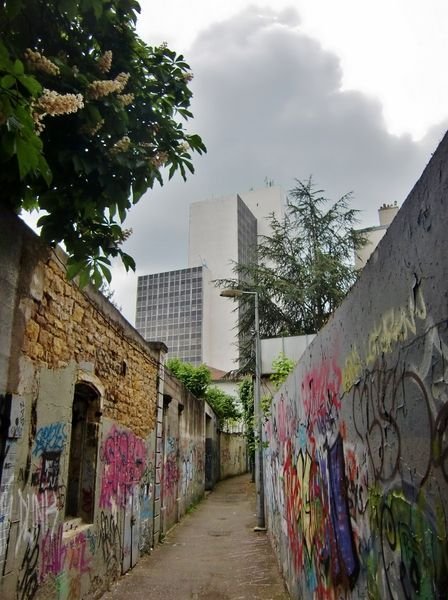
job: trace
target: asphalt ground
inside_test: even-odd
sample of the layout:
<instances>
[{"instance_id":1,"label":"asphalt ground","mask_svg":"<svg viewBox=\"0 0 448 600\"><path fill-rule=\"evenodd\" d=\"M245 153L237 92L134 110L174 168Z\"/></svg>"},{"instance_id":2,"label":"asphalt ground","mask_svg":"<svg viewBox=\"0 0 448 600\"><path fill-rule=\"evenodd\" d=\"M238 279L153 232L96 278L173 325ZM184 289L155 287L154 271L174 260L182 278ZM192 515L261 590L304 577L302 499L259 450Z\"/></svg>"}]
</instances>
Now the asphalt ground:
<instances>
[{"instance_id":1,"label":"asphalt ground","mask_svg":"<svg viewBox=\"0 0 448 600\"><path fill-rule=\"evenodd\" d=\"M255 506L255 490L248 474L219 482L211 493L174 528L168 534L163 542L152 553L141 558L135 568L125 575L103 596L102 600L126 599L143 600L290 600L277 566L277 563L265 532L253 532L256 523Z\"/></svg>"}]
</instances>

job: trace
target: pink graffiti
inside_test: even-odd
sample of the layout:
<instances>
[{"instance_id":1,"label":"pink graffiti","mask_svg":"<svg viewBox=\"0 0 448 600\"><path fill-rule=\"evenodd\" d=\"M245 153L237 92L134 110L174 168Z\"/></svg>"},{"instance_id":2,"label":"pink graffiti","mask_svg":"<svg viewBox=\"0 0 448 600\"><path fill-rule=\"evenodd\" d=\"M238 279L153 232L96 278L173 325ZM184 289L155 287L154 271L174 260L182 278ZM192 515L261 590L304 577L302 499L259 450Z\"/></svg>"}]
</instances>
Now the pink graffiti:
<instances>
[{"instance_id":1,"label":"pink graffiti","mask_svg":"<svg viewBox=\"0 0 448 600\"><path fill-rule=\"evenodd\" d=\"M100 508L111 508L113 503L121 507L125 507L128 494L132 492L135 484L139 482L145 470L146 462L146 448L143 441L128 430L120 430L114 425L105 439L101 447L100 458L103 464L100 499Z\"/></svg>"},{"instance_id":2,"label":"pink graffiti","mask_svg":"<svg viewBox=\"0 0 448 600\"><path fill-rule=\"evenodd\" d=\"M41 581L50 573L57 574L63 570L65 560L66 550L62 542L62 535L63 527L61 523L55 532L48 530L41 540L41 567L40 569Z\"/></svg>"},{"instance_id":3,"label":"pink graffiti","mask_svg":"<svg viewBox=\"0 0 448 600\"><path fill-rule=\"evenodd\" d=\"M324 360L321 364L310 371L304 376L302 384L302 398L308 422L312 426L317 425L321 427L330 419L334 411L338 411L341 406L339 396L339 392L342 380L342 373L335 360Z\"/></svg>"},{"instance_id":4,"label":"pink graffiti","mask_svg":"<svg viewBox=\"0 0 448 600\"><path fill-rule=\"evenodd\" d=\"M40 580L43 581L47 575L52 574L57 575L64 571L70 570L74 570L81 574L89 572L91 568L91 558L88 543L88 539L84 532L80 532L66 542L63 539L63 526L61 523L58 528L54 533L49 529L42 538L40 545Z\"/></svg>"},{"instance_id":5,"label":"pink graffiti","mask_svg":"<svg viewBox=\"0 0 448 600\"><path fill-rule=\"evenodd\" d=\"M273 426L277 433L278 439L282 444L294 438L296 434L297 424L297 416L295 410L295 406L289 401L287 395L286 397L282 394L277 404L275 411L273 422Z\"/></svg>"},{"instance_id":6,"label":"pink graffiti","mask_svg":"<svg viewBox=\"0 0 448 600\"><path fill-rule=\"evenodd\" d=\"M179 477L179 471L177 463L177 457L175 453L170 453L166 458L163 475L163 485L165 493L168 494L175 493L175 487L178 481Z\"/></svg>"}]
</instances>

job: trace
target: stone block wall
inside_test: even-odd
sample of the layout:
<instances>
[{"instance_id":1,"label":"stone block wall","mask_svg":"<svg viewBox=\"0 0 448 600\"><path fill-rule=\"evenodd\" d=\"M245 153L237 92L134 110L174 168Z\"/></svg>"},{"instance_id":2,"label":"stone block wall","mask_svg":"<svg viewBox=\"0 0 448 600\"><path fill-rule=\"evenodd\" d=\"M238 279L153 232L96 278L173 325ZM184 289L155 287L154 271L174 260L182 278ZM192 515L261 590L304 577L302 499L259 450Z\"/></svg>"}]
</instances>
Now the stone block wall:
<instances>
[{"instance_id":1,"label":"stone block wall","mask_svg":"<svg viewBox=\"0 0 448 600\"><path fill-rule=\"evenodd\" d=\"M265 425L266 448L264 455L267 519L270 536L293 599L363 598L416 598L435 599L446 598L448 579L448 259L446 238L448 229L448 140L446 136L346 299L311 345L273 401L270 420Z\"/></svg>"},{"instance_id":2,"label":"stone block wall","mask_svg":"<svg viewBox=\"0 0 448 600\"><path fill-rule=\"evenodd\" d=\"M0 210L0 322L2 329L0 348L0 598L87 598L96 596L123 572L135 564L140 554L153 546L152 527L156 407L165 348L160 344L147 344L106 299L91 289L82 291L65 277L65 258L61 251L48 249L16 216Z\"/></svg>"}]
</instances>

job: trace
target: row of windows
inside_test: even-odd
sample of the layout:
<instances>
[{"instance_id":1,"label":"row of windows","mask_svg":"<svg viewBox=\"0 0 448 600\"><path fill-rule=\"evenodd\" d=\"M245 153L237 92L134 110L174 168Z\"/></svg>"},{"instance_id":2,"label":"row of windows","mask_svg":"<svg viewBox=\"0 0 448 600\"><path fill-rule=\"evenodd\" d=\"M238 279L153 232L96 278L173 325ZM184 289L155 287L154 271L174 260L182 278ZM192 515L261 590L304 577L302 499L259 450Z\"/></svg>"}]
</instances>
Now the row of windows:
<instances>
[{"instance_id":1,"label":"row of windows","mask_svg":"<svg viewBox=\"0 0 448 600\"><path fill-rule=\"evenodd\" d=\"M144 276L139 276L138 279L139 284L142 283L153 280L169 278L173 278L181 276L190 275L194 275L202 272L202 267L200 266L198 267L191 267L184 269L163 272L161 273L151 274Z\"/></svg>"},{"instance_id":2,"label":"row of windows","mask_svg":"<svg viewBox=\"0 0 448 600\"><path fill-rule=\"evenodd\" d=\"M183 301L175 300L169 300L164 302L160 302L160 299L154 300L156 301L149 300L145 302L140 300L137 304L137 309L142 310L145 308L151 309L162 308L181 308L185 310L188 309L196 309L203 305L202 297L198 297L192 299Z\"/></svg>"},{"instance_id":3,"label":"row of windows","mask_svg":"<svg viewBox=\"0 0 448 600\"><path fill-rule=\"evenodd\" d=\"M199 327L194 328L190 327L179 327L175 328L171 327L158 327L144 326L144 325L140 327L140 330L144 331L149 334L153 335L157 335L166 337L170 336L172 340L177 339L181 336L190 336L195 339L199 339L201 335L201 328Z\"/></svg>"},{"instance_id":4,"label":"row of windows","mask_svg":"<svg viewBox=\"0 0 448 600\"><path fill-rule=\"evenodd\" d=\"M140 309L136 311L136 316L141 318L146 317L148 321L157 321L160 316L167 318L174 319L173 323L177 321L182 321L186 319L196 320L200 320L202 316L202 310L194 310L188 311L184 309L173 309L157 308L152 310Z\"/></svg>"},{"instance_id":5,"label":"row of windows","mask_svg":"<svg viewBox=\"0 0 448 600\"><path fill-rule=\"evenodd\" d=\"M172 298L170 295L166 298L159 298L161 297L153 298L137 298L137 308L142 308L146 306L151 308L160 307L165 307L182 306L183 308L187 308L195 306L201 306L203 302L202 295L191 296L187 298Z\"/></svg>"}]
</instances>

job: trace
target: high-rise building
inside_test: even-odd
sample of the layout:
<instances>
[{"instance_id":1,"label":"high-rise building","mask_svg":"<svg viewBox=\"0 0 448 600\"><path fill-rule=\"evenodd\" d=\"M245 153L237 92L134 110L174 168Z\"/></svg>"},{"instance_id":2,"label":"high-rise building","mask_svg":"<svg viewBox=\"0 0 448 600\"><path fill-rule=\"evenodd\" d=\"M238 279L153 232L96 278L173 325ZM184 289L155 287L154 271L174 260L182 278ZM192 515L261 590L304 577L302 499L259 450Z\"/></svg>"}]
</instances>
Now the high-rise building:
<instances>
[{"instance_id":1,"label":"high-rise building","mask_svg":"<svg viewBox=\"0 0 448 600\"><path fill-rule=\"evenodd\" d=\"M284 210L284 195L278 187L268 187L263 189L216 199L192 203L190 208L188 269L138 277L136 329L148 340L157 340L165 342L169 350L169 357L177 357L194 364L204 363L227 372L236 368L238 361L237 339L238 305L219 295L219 290L212 281L217 279L236 278L233 270L234 264L248 262L256 259L257 236L269 234L269 216L273 214L278 218L282 217Z\"/></svg>"},{"instance_id":2,"label":"high-rise building","mask_svg":"<svg viewBox=\"0 0 448 600\"><path fill-rule=\"evenodd\" d=\"M205 267L199 266L185 269L143 276L138 278L136 322L136 328L145 339L164 341L169 349L170 356L176 356L184 361L199 365L203 359L203 350L207 343L207 330L204 331L205 317L207 313L207 297L209 290L210 276L208 271Z\"/></svg>"}]
</instances>

